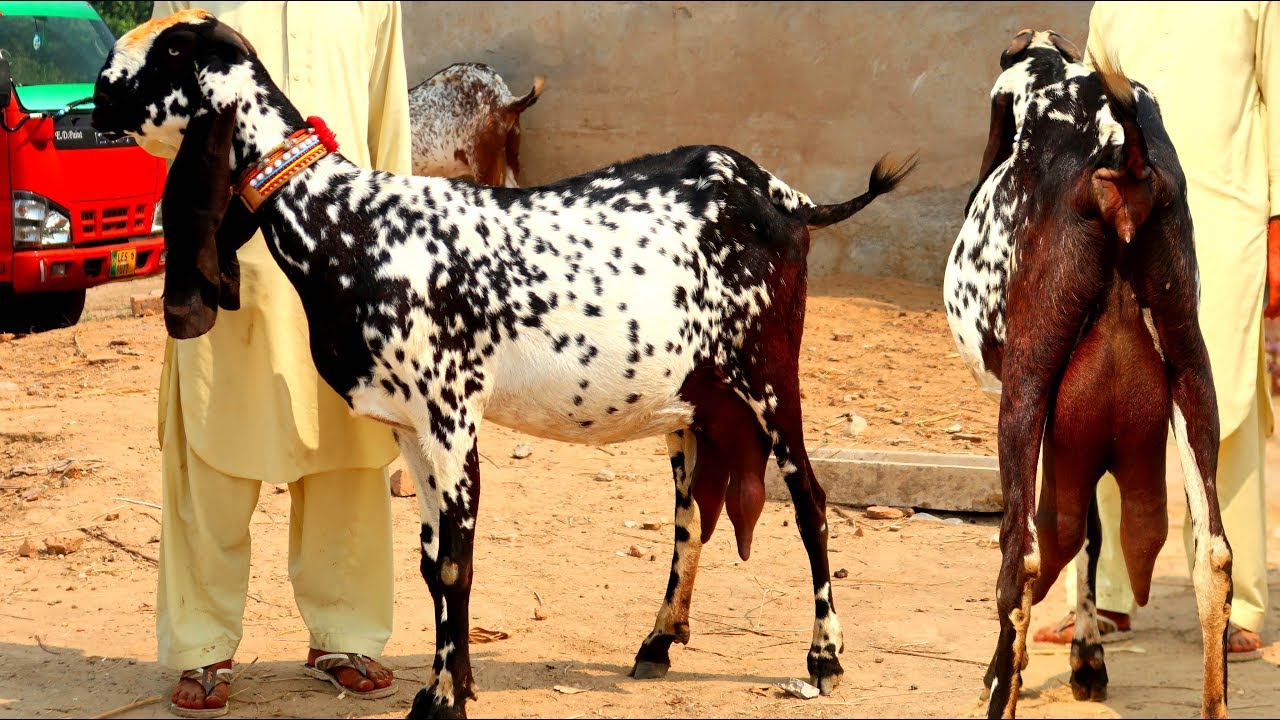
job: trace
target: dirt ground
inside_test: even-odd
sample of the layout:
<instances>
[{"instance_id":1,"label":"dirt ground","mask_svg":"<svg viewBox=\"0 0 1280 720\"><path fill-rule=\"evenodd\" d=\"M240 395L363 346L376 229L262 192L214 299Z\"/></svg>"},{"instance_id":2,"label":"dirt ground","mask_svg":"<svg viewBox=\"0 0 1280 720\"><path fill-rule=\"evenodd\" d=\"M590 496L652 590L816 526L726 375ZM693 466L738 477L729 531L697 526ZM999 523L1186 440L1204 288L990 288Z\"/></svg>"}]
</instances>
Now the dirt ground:
<instances>
[{"instance_id":1,"label":"dirt ground","mask_svg":"<svg viewBox=\"0 0 1280 720\"><path fill-rule=\"evenodd\" d=\"M670 527L651 532L625 524L672 517L672 488L662 441L658 438L592 449L533 439L487 424L481 433L484 491L472 602L472 625L510 635L472 648L480 699L468 707L473 717L975 716L982 675L998 632L993 599L999 552L987 542L996 530L996 516L967 516L959 526L923 520L873 521L846 509L830 511L832 567L848 573L832 583L846 638L845 681L832 696L805 701L782 697L772 685L804 674L812 614L807 562L786 503L767 503L750 562L741 563L723 529L704 550L693 607L691 644L673 649L673 672L664 680L637 682L626 677L636 648L651 626L669 574ZM160 465L156 434L156 392L165 337L161 317L128 317L128 295L159 290L158 279L94 289L85 320L74 328L0 343L0 717L76 717L96 715L159 695L166 699L125 712L119 717L165 717L172 673L155 663L154 602L159 511ZM955 357L936 289L846 274L813 284L802 364L809 445L993 454L996 411ZM231 713L251 717L402 717L429 668L433 646L431 602L418 573L417 511L414 499L395 499L396 629L383 659L402 678L398 695L364 703L300 674L308 636L291 598L286 565L288 494L266 486L253 520L254 564ZM1020 712L1025 717L1192 717L1199 708L1199 633L1181 538L1184 504L1176 462L1171 462L1170 540L1159 559L1151 603L1136 616L1137 638L1108 648L1111 694L1105 703L1079 704L1070 699L1065 649L1033 645ZM1236 717L1271 717L1280 703L1280 650L1274 612L1265 631L1265 659L1231 667L1230 701ZM19 556L20 545L61 537L85 539L70 555ZM1059 619L1066 606L1058 588L1034 612L1033 627ZM1268 492L1269 518L1280 519L1280 491ZM851 437L849 412L867 419L866 431ZM533 455L516 461L510 451L519 442L532 443ZM1270 557L1280 558L1280 534L1271 532ZM593 479L602 468L617 474L609 483Z\"/></svg>"}]
</instances>

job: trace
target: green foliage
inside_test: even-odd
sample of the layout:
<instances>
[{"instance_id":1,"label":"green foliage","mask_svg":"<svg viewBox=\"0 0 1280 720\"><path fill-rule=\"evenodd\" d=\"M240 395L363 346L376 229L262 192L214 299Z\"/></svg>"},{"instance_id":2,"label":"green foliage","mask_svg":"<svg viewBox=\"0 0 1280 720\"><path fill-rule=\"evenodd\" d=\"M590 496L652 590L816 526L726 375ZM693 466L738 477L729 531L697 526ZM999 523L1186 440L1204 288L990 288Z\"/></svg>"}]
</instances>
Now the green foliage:
<instances>
[{"instance_id":1,"label":"green foliage","mask_svg":"<svg viewBox=\"0 0 1280 720\"><path fill-rule=\"evenodd\" d=\"M102 18L113 34L117 38L150 18L153 4L150 0L145 1L129 0L89 0L89 3Z\"/></svg>"}]
</instances>

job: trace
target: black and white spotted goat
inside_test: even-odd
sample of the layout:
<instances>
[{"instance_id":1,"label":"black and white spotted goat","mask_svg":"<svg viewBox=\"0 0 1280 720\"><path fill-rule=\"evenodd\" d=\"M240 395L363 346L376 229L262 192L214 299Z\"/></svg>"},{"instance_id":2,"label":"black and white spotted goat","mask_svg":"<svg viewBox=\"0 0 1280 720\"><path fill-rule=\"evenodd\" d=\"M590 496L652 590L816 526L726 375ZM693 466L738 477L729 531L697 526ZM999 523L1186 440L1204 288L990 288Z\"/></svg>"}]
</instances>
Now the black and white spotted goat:
<instances>
[{"instance_id":1,"label":"black and white spotted goat","mask_svg":"<svg viewBox=\"0 0 1280 720\"><path fill-rule=\"evenodd\" d=\"M1134 594L1140 606L1148 600L1154 562L1167 533L1164 449L1170 422L1180 451L1195 541L1194 579L1204 647L1204 715L1226 715L1225 642L1230 599L1230 549L1221 524L1215 481L1219 428L1208 356L1197 321L1198 273L1184 176L1151 92L1102 63L1097 73L1085 68L1074 45L1054 32L1020 32L1001 56L1002 71L993 88L990 133L979 176L944 276L945 308L962 357L987 392L999 397L999 459L1006 509L1001 531L1002 562L996 594L1001 634L987 677L990 717L1013 716L1021 681L1031 604L1041 601L1065 565L1081 548L1071 682L1076 699L1105 698L1107 678L1094 603L1094 585L1101 535L1094 490L1101 475L1109 470L1119 483L1122 499L1121 541ZM1043 478L1038 509L1035 496L1042 451Z\"/></svg>"},{"instance_id":2,"label":"black and white spotted goat","mask_svg":"<svg viewBox=\"0 0 1280 720\"><path fill-rule=\"evenodd\" d=\"M813 683L828 694L840 679L843 638L831 595L826 547L825 496L812 473L804 446L798 376L810 229L844 220L899 182L913 167L877 163L867 193L839 205L818 206L732 149L688 146L532 189L488 188L453 179L396 176L360 168L336 154L326 155L289 179L253 214L227 191L239 175L307 125L240 35L204 11L186 11L139 27L117 41L97 81L93 123L104 135L156 138L180 147L164 196L169 265L165 294L165 324L175 338L207 333L219 308L237 307L236 249L259 226L306 309L315 367L357 413L391 424L417 483L421 515L422 572L436 605L437 631L433 680L415 699L413 716L461 715L474 687L468 649L468 608L480 481L476 435L482 418L541 437L584 443L605 443L665 434L676 486L675 547L669 585L654 628L638 649L632 676L661 677L669 667L669 645L689 641L689 606L700 549L726 506L744 559L763 503L763 471L772 450L793 497L800 533L811 565L816 616L808 667ZM294 150L314 152L309 140Z\"/></svg>"}]
</instances>

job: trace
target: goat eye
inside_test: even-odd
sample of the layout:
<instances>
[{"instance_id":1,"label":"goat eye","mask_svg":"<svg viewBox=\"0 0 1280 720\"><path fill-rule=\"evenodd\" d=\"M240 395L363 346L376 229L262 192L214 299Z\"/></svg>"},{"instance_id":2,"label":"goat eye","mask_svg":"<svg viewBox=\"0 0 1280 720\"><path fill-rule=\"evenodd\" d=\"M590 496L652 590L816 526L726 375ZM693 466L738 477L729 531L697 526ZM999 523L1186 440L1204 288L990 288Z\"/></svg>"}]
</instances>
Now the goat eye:
<instances>
[{"instance_id":1,"label":"goat eye","mask_svg":"<svg viewBox=\"0 0 1280 720\"><path fill-rule=\"evenodd\" d=\"M168 52L170 56L178 56L180 53L178 49L174 48L170 48L169 47Z\"/></svg>"}]
</instances>

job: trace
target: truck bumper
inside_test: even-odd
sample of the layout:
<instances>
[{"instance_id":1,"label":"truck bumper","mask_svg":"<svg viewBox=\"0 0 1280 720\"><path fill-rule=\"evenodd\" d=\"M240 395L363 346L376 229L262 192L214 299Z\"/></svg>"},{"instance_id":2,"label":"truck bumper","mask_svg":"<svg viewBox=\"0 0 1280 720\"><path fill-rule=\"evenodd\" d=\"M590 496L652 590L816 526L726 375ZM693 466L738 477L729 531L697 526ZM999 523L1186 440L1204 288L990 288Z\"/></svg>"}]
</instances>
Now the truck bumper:
<instances>
[{"instance_id":1,"label":"truck bumper","mask_svg":"<svg viewBox=\"0 0 1280 720\"><path fill-rule=\"evenodd\" d=\"M81 290L108 282L131 279L153 275L163 270L165 266L162 256L164 245L163 235L135 238L123 243L86 248L74 247L45 250L17 251L13 253L13 289L16 294L41 292ZM112 250L133 249L137 251L136 270L133 275L110 278L111 257Z\"/></svg>"}]
</instances>

